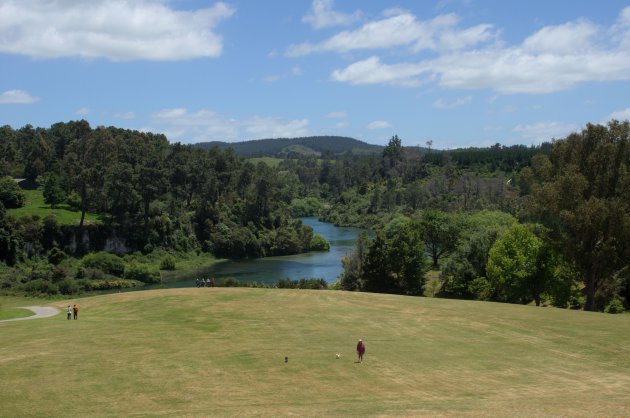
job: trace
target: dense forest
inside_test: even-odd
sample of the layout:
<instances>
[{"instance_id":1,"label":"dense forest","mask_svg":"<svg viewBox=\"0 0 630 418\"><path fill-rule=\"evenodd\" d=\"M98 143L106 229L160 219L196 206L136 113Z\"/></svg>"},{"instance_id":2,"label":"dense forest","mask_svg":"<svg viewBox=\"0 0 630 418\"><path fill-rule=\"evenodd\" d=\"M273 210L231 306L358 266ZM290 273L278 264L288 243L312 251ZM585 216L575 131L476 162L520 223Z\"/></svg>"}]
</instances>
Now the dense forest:
<instances>
[{"instance_id":1,"label":"dense forest","mask_svg":"<svg viewBox=\"0 0 630 418\"><path fill-rule=\"evenodd\" d=\"M396 135L375 152L354 152L359 141L336 137L249 141L249 155L279 157L279 164L256 163L227 147L172 144L162 135L106 127L91 128L85 120L56 124L47 129L0 127L0 286L7 291L71 292L93 288L98 280L157 281L160 275L143 267L142 258L158 253L165 268L183 253L206 253L221 258L260 257L325 249L327 244L296 218L312 214L335 224L371 228L376 238L361 237L354 252L341 260L345 271L334 286L339 289L522 303L622 312L630 301L630 130L628 122L611 121L608 125L589 125L581 132L535 147L501 145L444 151L404 146ZM63 225L56 217L18 214L26 202L25 193L14 179L21 178L37 183L47 205L67 208L81 214L79 225Z\"/></svg>"}]
</instances>

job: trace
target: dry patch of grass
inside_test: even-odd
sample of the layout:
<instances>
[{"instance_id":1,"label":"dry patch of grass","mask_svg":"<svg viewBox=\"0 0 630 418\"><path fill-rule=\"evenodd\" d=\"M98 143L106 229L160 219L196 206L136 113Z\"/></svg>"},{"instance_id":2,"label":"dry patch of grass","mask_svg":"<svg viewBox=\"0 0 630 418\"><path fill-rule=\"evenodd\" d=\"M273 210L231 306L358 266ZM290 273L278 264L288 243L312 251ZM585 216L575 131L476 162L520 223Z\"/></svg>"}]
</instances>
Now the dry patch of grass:
<instances>
[{"instance_id":1,"label":"dry patch of grass","mask_svg":"<svg viewBox=\"0 0 630 418\"><path fill-rule=\"evenodd\" d=\"M630 317L501 304L328 291L217 288L213 289L175 289L104 295L80 300L80 321L66 321L63 315L47 319L0 324L0 355L2 370L0 393L1 415L14 416L207 416L419 416L482 416L493 415L534 416L627 416L630 388ZM358 337L367 342L366 362L356 365L354 349Z\"/></svg>"}]
</instances>

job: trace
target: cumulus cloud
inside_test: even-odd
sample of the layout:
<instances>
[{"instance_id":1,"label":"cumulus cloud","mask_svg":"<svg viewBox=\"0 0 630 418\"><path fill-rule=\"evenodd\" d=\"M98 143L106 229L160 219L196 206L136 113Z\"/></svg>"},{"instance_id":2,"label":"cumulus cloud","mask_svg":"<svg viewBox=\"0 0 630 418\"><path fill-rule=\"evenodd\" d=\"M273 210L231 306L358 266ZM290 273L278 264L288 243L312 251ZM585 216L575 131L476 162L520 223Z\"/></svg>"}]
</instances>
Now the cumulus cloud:
<instances>
[{"instance_id":1,"label":"cumulus cloud","mask_svg":"<svg viewBox=\"0 0 630 418\"><path fill-rule=\"evenodd\" d=\"M391 128L392 126L389 122L380 120L375 121L371 122L366 127L370 130L382 129Z\"/></svg>"},{"instance_id":2,"label":"cumulus cloud","mask_svg":"<svg viewBox=\"0 0 630 418\"><path fill-rule=\"evenodd\" d=\"M483 24L461 30L457 28L459 17L454 14L440 15L430 20L424 21L418 21L415 16L408 12L400 10L388 10L382 19L367 23L357 30L341 32L320 43L304 43L290 46L285 53L289 56L299 56L317 52L337 52L342 53L355 50L378 49L385 49L395 47L406 47L416 52L424 50L448 50L459 49L479 44L495 39L497 35L493 32L493 25Z\"/></svg>"},{"instance_id":3,"label":"cumulus cloud","mask_svg":"<svg viewBox=\"0 0 630 418\"><path fill-rule=\"evenodd\" d=\"M373 56L364 60L356 62L341 70L334 70L331 76L334 81L346 82L354 85L371 84L387 84L411 87L415 87L422 84L421 80L416 77L429 70L424 70L422 65L405 63L388 65L382 63L379 57Z\"/></svg>"},{"instance_id":4,"label":"cumulus cloud","mask_svg":"<svg viewBox=\"0 0 630 418\"><path fill-rule=\"evenodd\" d=\"M630 120L630 108L626 108L626 109L613 112L607 118L605 122L607 122L613 119L620 121Z\"/></svg>"},{"instance_id":5,"label":"cumulus cloud","mask_svg":"<svg viewBox=\"0 0 630 418\"><path fill-rule=\"evenodd\" d=\"M169 139L190 143L210 141L216 140L229 142L248 139L308 136L309 119L288 119L260 116L254 116L240 120L226 116L210 110L204 109L192 112L185 108L172 108L162 110L152 115L153 127L146 130L160 131L165 133Z\"/></svg>"},{"instance_id":6,"label":"cumulus cloud","mask_svg":"<svg viewBox=\"0 0 630 418\"><path fill-rule=\"evenodd\" d=\"M571 133L577 131L579 127L577 125L558 122L537 122L539 123L527 124L520 124L514 127L513 131L521 135L523 139L537 142L548 141L554 138L563 138L567 136Z\"/></svg>"},{"instance_id":7,"label":"cumulus cloud","mask_svg":"<svg viewBox=\"0 0 630 418\"><path fill-rule=\"evenodd\" d=\"M0 3L0 52L26 55L37 58L54 58L72 56L91 58L103 57L115 61L142 60L170 61L203 57L216 57L222 54L223 42L221 36L213 32L216 25L233 14L236 10L221 1L210 7L193 11L173 10L166 2L153 0L117 0L86 2L77 0L55 1L21 0L6 0Z\"/></svg>"},{"instance_id":8,"label":"cumulus cloud","mask_svg":"<svg viewBox=\"0 0 630 418\"><path fill-rule=\"evenodd\" d=\"M318 29L335 26L350 24L361 18L362 13L358 11L348 14L343 13L333 10L333 0L313 0L310 11L302 18L302 22L310 24L313 28Z\"/></svg>"},{"instance_id":9,"label":"cumulus cloud","mask_svg":"<svg viewBox=\"0 0 630 418\"><path fill-rule=\"evenodd\" d=\"M438 99L433 103L433 107L441 109L451 109L468 104L472 101L472 96L465 96L467 97L457 98L453 100Z\"/></svg>"},{"instance_id":10,"label":"cumulus cloud","mask_svg":"<svg viewBox=\"0 0 630 418\"><path fill-rule=\"evenodd\" d=\"M392 63L385 63L376 55L350 64L344 68L332 70L331 76L333 80L355 85L370 84L384 84L414 87L427 82L433 82L444 88L459 89L490 89L500 93L520 93L543 94L565 90L586 82L623 81L630 79L630 7L622 10L617 24L609 28L598 26L583 19L554 26L544 27L526 38L520 44L507 46L498 41L490 44L483 43L494 36L490 25L482 25L462 30L456 30L457 18L453 15L438 16L430 22L434 30L426 30L428 22L418 22L410 14L400 14L391 18L367 24L356 32L342 32L320 44L295 46L291 53L329 50L342 51L361 48L369 49L413 45L417 49L427 48L437 51L437 57L423 60ZM395 20L404 28L395 35L388 36L386 30L378 30L374 28L388 26L389 19ZM448 29L445 33L435 28ZM375 36L372 40L368 34Z\"/></svg>"},{"instance_id":11,"label":"cumulus cloud","mask_svg":"<svg viewBox=\"0 0 630 418\"><path fill-rule=\"evenodd\" d=\"M33 103L39 101L39 98L32 95L26 91L22 90L9 90L0 94L0 104L28 104Z\"/></svg>"}]
</instances>

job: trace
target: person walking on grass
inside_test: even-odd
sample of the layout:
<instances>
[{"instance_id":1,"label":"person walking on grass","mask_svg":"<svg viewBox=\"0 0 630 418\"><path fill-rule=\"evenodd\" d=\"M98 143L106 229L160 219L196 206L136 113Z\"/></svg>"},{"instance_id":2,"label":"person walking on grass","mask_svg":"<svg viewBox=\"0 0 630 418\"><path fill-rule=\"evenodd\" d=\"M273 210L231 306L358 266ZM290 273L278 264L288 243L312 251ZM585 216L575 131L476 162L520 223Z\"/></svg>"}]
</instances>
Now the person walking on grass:
<instances>
[{"instance_id":1,"label":"person walking on grass","mask_svg":"<svg viewBox=\"0 0 630 418\"><path fill-rule=\"evenodd\" d=\"M68 305L67 308L67 320L70 320L72 315L72 309L70 305Z\"/></svg>"},{"instance_id":2,"label":"person walking on grass","mask_svg":"<svg viewBox=\"0 0 630 418\"><path fill-rule=\"evenodd\" d=\"M366 347L364 343L360 338L359 340L356 348L358 356L358 362L360 363L362 362L364 353L365 353Z\"/></svg>"},{"instance_id":3,"label":"person walking on grass","mask_svg":"<svg viewBox=\"0 0 630 418\"><path fill-rule=\"evenodd\" d=\"M74 320L77 320L78 318L78 306L76 303L73 308L74 318Z\"/></svg>"}]
</instances>

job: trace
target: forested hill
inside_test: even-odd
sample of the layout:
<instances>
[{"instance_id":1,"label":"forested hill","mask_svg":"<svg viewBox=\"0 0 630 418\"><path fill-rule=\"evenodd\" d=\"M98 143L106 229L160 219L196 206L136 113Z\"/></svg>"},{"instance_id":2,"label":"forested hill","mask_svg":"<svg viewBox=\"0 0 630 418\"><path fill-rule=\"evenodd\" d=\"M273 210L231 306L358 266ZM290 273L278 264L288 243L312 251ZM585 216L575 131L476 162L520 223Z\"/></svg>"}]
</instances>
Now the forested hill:
<instances>
[{"instance_id":1,"label":"forested hill","mask_svg":"<svg viewBox=\"0 0 630 418\"><path fill-rule=\"evenodd\" d=\"M321 154L335 155L351 153L358 154L373 154L382 152L383 146L369 144L349 137L331 136L315 136L311 137L263 139L232 143L216 141L199 143L194 146L205 148L211 148L216 146L221 149L232 148L237 155L250 157L257 156L278 156L301 155L323 155Z\"/></svg>"}]
</instances>

